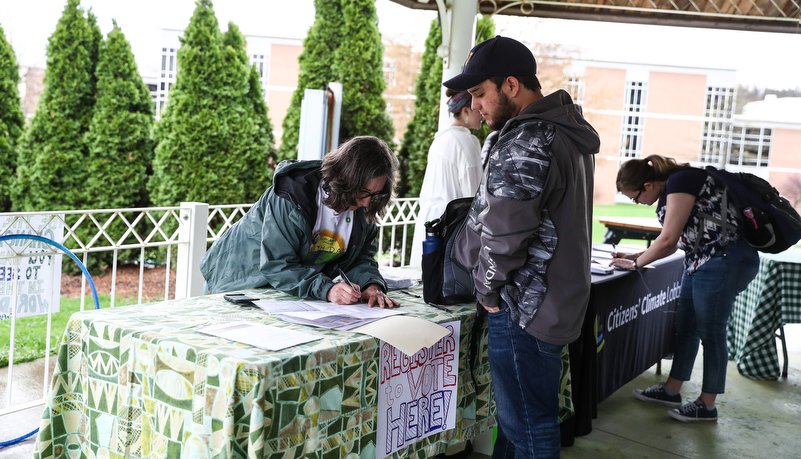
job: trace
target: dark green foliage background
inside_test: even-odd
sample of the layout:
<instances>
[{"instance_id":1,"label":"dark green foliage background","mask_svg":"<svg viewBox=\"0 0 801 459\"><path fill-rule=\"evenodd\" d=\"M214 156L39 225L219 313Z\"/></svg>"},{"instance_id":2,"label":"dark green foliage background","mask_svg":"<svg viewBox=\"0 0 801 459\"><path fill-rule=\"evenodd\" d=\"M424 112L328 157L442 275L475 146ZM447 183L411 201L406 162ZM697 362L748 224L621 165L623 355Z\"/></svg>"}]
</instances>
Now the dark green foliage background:
<instances>
[{"instance_id":1,"label":"dark green foliage background","mask_svg":"<svg viewBox=\"0 0 801 459\"><path fill-rule=\"evenodd\" d=\"M266 186L257 179L265 174L260 168L269 168L269 157L273 147L264 136L267 126L259 126L254 102L251 97L251 77L244 48L244 39L236 26L229 23L229 30L223 38L210 0L199 0L189 24L185 30L177 56L179 69L175 85L171 89L164 115L157 125L155 131L156 148L152 176L148 186L152 202L158 206L174 206L183 201L194 201L225 204L246 202L261 193Z\"/></svg>"},{"instance_id":2,"label":"dark green foliage background","mask_svg":"<svg viewBox=\"0 0 801 459\"><path fill-rule=\"evenodd\" d=\"M378 28L378 20L374 4L375 0L343 0L344 32L341 45L336 49L334 56L334 69L343 87L343 98L340 125L340 141L362 135L372 135L384 140L394 150L392 139L394 131L390 117L386 114L386 103L382 96L385 86L383 71L383 46Z\"/></svg>"},{"instance_id":3,"label":"dark green foliage background","mask_svg":"<svg viewBox=\"0 0 801 459\"><path fill-rule=\"evenodd\" d=\"M4 30L0 26L0 212L6 212L11 210L11 197L10 188L13 177L16 172L17 154L17 144L23 132L24 121L18 87L20 80L19 72L15 54L13 49L6 38Z\"/></svg>"},{"instance_id":4,"label":"dark green foliage background","mask_svg":"<svg viewBox=\"0 0 801 459\"><path fill-rule=\"evenodd\" d=\"M45 87L36 113L20 144L17 168L17 179L12 187L13 209L23 211L72 209L83 209L93 207L84 188L88 176L84 161L88 153L88 147L84 141L84 135L88 131L95 103L96 84L95 69L102 36L93 14L84 15L78 0L69 0L53 34L49 39L47 50L47 71L44 81Z\"/></svg>"},{"instance_id":5,"label":"dark green foliage background","mask_svg":"<svg viewBox=\"0 0 801 459\"><path fill-rule=\"evenodd\" d=\"M381 138L393 148L392 136L395 132L390 119L386 112L386 103L382 96L385 86L382 70L383 66L383 47L377 26L378 20L373 0L315 0L315 21L304 40L304 48L299 58L299 71L298 86L294 93L283 124L282 144L279 150L278 160L297 158L298 135L300 128L300 111L305 89L324 89L329 82L339 82L343 84L342 111L340 121L340 142L354 136L371 135Z\"/></svg>"},{"instance_id":6,"label":"dark green foliage background","mask_svg":"<svg viewBox=\"0 0 801 459\"><path fill-rule=\"evenodd\" d=\"M297 157L297 151L300 122L301 103L303 99L305 89L324 89L328 83L337 81L337 76L332 65L332 61L337 48L342 41L343 31L342 0L314 0L315 8L315 20L303 42L303 49L298 59L299 65L298 83L293 95L282 125L283 132L277 160L293 159Z\"/></svg>"},{"instance_id":7,"label":"dark green foliage background","mask_svg":"<svg viewBox=\"0 0 801 459\"><path fill-rule=\"evenodd\" d=\"M97 102L89 130L85 138L89 153L85 161L87 169L86 191L93 207L103 209L145 207L149 205L146 190L147 171L152 160L153 149L151 131L154 123L151 96L139 73L130 44L115 23L100 51L97 69ZM123 239L128 227L118 216L104 230L117 245L138 243L136 239L130 235ZM100 272L113 263L113 252L100 252L93 255L86 261L91 272ZM77 233L81 240L88 241L98 230L91 225L84 225ZM138 259L139 250L117 254L120 260Z\"/></svg>"},{"instance_id":8,"label":"dark green foliage background","mask_svg":"<svg viewBox=\"0 0 801 459\"><path fill-rule=\"evenodd\" d=\"M438 127L442 74L442 59L437 55L436 50L442 43L442 32L437 20L432 20L428 36L425 42L425 49L421 59L421 65L420 72L415 85L415 110L402 139L398 155L400 163L400 177L397 192L400 197L417 197L421 187L427 159L427 153Z\"/></svg>"},{"instance_id":9,"label":"dark green foliage background","mask_svg":"<svg viewBox=\"0 0 801 459\"><path fill-rule=\"evenodd\" d=\"M425 44L425 50L421 59L421 69L415 85L415 110L404 134L398 156L401 163L400 178L398 186L398 195L402 197L418 197L420 191L427 163L428 151L438 130L441 90L442 92L442 60L435 51L442 43L442 32L437 20L433 20ZM476 28L477 34L476 44L494 36L495 24L490 16L478 19ZM484 123L481 129L475 133L482 143L490 131Z\"/></svg>"}]
</instances>

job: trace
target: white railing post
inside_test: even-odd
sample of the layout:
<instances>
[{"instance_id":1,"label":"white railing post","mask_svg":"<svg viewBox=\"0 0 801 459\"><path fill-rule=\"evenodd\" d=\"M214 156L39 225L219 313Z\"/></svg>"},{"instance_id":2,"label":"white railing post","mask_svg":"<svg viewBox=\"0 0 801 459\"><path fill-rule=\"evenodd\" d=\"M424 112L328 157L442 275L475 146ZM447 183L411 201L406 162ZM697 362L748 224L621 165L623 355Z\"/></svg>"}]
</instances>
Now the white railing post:
<instances>
[{"instance_id":1,"label":"white railing post","mask_svg":"<svg viewBox=\"0 0 801 459\"><path fill-rule=\"evenodd\" d=\"M181 226L179 236L181 242L178 246L178 259L176 265L176 285L175 298L177 299L204 295L204 279L199 268L200 262L206 251L207 226L209 211L208 203L188 202L182 202L180 213Z\"/></svg>"}]
</instances>

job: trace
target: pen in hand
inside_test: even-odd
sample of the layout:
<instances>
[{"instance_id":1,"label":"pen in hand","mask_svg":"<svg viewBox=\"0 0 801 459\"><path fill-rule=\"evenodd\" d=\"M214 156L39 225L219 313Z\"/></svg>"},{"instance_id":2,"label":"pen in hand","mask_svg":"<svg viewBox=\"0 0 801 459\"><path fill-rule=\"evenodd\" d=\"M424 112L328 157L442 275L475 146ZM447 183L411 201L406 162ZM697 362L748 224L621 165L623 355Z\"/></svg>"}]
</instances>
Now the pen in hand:
<instances>
[{"instance_id":1,"label":"pen in hand","mask_svg":"<svg viewBox=\"0 0 801 459\"><path fill-rule=\"evenodd\" d=\"M348 278L345 274L341 268L338 268L338 271L342 280L346 282L357 294L361 294L360 290L355 287Z\"/></svg>"}]
</instances>

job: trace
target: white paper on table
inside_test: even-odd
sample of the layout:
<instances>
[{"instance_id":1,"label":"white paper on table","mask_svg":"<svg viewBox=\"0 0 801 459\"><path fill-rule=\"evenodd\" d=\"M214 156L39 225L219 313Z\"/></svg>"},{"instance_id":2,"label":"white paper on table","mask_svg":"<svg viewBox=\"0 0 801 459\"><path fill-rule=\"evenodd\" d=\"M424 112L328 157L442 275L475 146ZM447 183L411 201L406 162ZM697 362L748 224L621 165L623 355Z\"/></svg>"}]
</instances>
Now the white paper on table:
<instances>
[{"instance_id":1,"label":"white paper on table","mask_svg":"<svg viewBox=\"0 0 801 459\"><path fill-rule=\"evenodd\" d=\"M450 334L450 330L438 324L420 318L408 316L391 316L350 330L352 331L367 334L375 337L390 344L399 350L410 356L424 348L428 348L444 337Z\"/></svg>"},{"instance_id":2,"label":"white paper on table","mask_svg":"<svg viewBox=\"0 0 801 459\"><path fill-rule=\"evenodd\" d=\"M302 317L293 315L294 314L280 314L282 320L289 322L318 327L339 330L348 330L372 322L378 319L361 319L354 317L342 315L328 315L314 319L309 319Z\"/></svg>"},{"instance_id":3,"label":"white paper on table","mask_svg":"<svg viewBox=\"0 0 801 459\"><path fill-rule=\"evenodd\" d=\"M602 274L600 275L611 274L614 270L614 268L610 266L591 263L591 273L594 274Z\"/></svg>"},{"instance_id":4,"label":"white paper on table","mask_svg":"<svg viewBox=\"0 0 801 459\"><path fill-rule=\"evenodd\" d=\"M615 244L613 247L613 244L599 243L593 243L592 246L593 256L595 256L597 252L607 253L616 252L631 254L639 253L645 250L645 246L630 244Z\"/></svg>"},{"instance_id":5,"label":"white paper on table","mask_svg":"<svg viewBox=\"0 0 801 459\"><path fill-rule=\"evenodd\" d=\"M406 267L402 268L398 267L380 266L379 270L387 285L387 288L391 290L411 288L422 282L422 271L418 269Z\"/></svg>"},{"instance_id":6,"label":"white paper on table","mask_svg":"<svg viewBox=\"0 0 801 459\"><path fill-rule=\"evenodd\" d=\"M267 299L262 299L252 302L257 306L263 310L270 313L295 312L317 310L312 306L302 301L287 301Z\"/></svg>"},{"instance_id":7,"label":"white paper on table","mask_svg":"<svg viewBox=\"0 0 801 459\"><path fill-rule=\"evenodd\" d=\"M370 307L365 303L356 303L358 304L346 305L335 305L337 309L333 309L338 314L343 314L361 318L375 318L379 319L391 316L406 314L404 310L397 308L390 308Z\"/></svg>"},{"instance_id":8,"label":"white paper on table","mask_svg":"<svg viewBox=\"0 0 801 459\"><path fill-rule=\"evenodd\" d=\"M611 254L612 253L607 252L597 251L593 251L591 254L591 258L594 260L599 260L597 261L602 262L605 260L610 262L613 258Z\"/></svg>"},{"instance_id":9,"label":"white paper on table","mask_svg":"<svg viewBox=\"0 0 801 459\"><path fill-rule=\"evenodd\" d=\"M314 334L256 323L240 321L224 323L196 329L197 332L211 335L269 350L275 351L305 343L321 339L322 337Z\"/></svg>"}]
</instances>

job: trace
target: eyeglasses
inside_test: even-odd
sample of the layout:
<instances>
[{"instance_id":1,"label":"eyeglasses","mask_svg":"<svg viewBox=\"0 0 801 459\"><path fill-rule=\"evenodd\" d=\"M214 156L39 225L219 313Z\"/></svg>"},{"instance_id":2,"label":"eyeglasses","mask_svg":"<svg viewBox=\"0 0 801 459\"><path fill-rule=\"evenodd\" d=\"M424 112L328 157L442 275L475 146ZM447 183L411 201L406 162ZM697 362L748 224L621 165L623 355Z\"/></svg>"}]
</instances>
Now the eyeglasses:
<instances>
[{"instance_id":1,"label":"eyeglasses","mask_svg":"<svg viewBox=\"0 0 801 459\"><path fill-rule=\"evenodd\" d=\"M387 193L383 190L372 193L366 193L362 195L357 195L355 200L363 200L369 198L373 202L378 202L382 200L387 197L389 193Z\"/></svg>"},{"instance_id":2,"label":"eyeglasses","mask_svg":"<svg viewBox=\"0 0 801 459\"><path fill-rule=\"evenodd\" d=\"M635 204L640 204L639 199L639 198L644 190L644 188L641 188L637 194L632 200Z\"/></svg>"}]
</instances>

